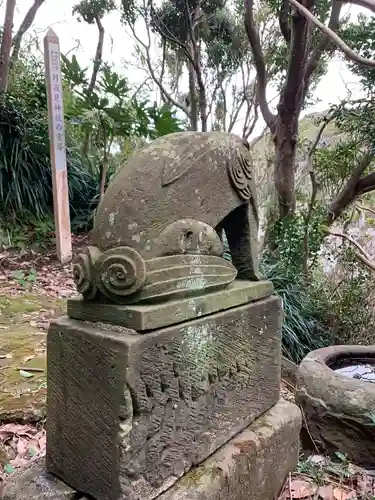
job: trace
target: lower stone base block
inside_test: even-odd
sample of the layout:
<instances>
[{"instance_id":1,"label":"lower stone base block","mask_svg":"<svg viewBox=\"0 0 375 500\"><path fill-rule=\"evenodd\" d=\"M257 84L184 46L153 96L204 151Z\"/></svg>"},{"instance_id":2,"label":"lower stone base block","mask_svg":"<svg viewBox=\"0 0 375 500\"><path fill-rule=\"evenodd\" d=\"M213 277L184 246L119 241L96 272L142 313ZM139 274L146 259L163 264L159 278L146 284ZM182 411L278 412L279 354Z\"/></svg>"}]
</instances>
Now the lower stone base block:
<instances>
[{"instance_id":1,"label":"lower stone base block","mask_svg":"<svg viewBox=\"0 0 375 500\"><path fill-rule=\"evenodd\" d=\"M218 450L201 464L179 479L169 490L158 496L156 500L276 500L287 474L292 471L298 461L299 443L299 435L301 427L301 415L297 406L281 399L277 404ZM5 486L4 500L41 500L45 499L58 500L89 500L44 471L44 461L40 460L19 473L13 474ZM117 500L129 500L122 496Z\"/></svg>"},{"instance_id":2,"label":"lower stone base block","mask_svg":"<svg viewBox=\"0 0 375 500\"><path fill-rule=\"evenodd\" d=\"M301 427L301 416L299 408L295 405L281 399L278 404L259 418L200 465L185 475L166 492L158 497L157 500L276 500L287 475L297 466L299 451L299 435Z\"/></svg>"}]
</instances>

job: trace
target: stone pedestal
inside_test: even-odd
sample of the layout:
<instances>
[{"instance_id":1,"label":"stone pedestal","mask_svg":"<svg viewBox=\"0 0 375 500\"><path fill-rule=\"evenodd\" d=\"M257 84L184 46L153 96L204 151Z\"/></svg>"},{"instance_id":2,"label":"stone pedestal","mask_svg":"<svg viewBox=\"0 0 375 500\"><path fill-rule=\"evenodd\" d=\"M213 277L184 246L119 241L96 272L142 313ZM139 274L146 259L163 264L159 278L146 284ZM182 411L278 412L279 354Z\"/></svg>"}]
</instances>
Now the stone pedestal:
<instances>
[{"instance_id":1,"label":"stone pedestal","mask_svg":"<svg viewBox=\"0 0 375 500\"><path fill-rule=\"evenodd\" d=\"M281 346L281 304L277 297L272 296L235 307L225 310L220 295L222 291L206 295L211 314L204 316L204 308L197 309L195 301L204 299L191 299L187 321L145 333L129 328L66 318L59 319L52 324L48 334L47 469L77 490L90 495L96 500L152 500L172 486L178 479L221 447L279 401ZM81 304L82 318L87 319L94 304ZM158 316L158 306L136 306L148 311L152 308L154 317ZM238 302L243 304L246 287L242 282L243 289L238 295ZM253 290L257 283L248 283L248 288ZM191 311L195 311L196 319L192 319ZM169 314L165 322L171 323ZM173 306L178 310L178 300Z\"/></svg>"},{"instance_id":2,"label":"stone pedestal","mask_svg":"<svg viewBox=\"0 0 375 500\"><path fill-rule=\"evenodd\" d=\"M296 464L298 459L298 439L301 426L301 417L299 409L293 404L280 400L278 403L198 466L183 476L167 491L158 496L156 500L276 500L286 477ZM89 500L85 496L45 472L43 458L19 473L13 474L5 486L4 500Z\"/></svg>"},{"instance_id":3,"label":"stone pedestal","mask_svg":"<svg viewBox=\"0 0 375 500\"><path fill-rule=\"evenodd\" d=\"M288 474L297 465L299 453L299 434L301 427L301 413L296 405L280 400L279 402L201 464L188 473L166 492L160 495L156 500L276 500Z\"/></svg>"}]
</instances>

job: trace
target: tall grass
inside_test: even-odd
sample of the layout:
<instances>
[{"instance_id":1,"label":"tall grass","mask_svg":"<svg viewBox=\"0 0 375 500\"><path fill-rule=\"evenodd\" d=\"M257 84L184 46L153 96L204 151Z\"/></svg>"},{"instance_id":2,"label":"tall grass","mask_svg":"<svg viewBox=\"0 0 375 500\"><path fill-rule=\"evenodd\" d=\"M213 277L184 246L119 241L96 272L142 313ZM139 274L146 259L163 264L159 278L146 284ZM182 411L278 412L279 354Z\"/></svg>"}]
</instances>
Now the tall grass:
<instances>
[{"instance_id":1,"label":"tall grass","mask_svg":"<svg viewBox=\"0 0 375 500\"><path fill-rule=\"evenodd\" d=\"M22 220L30 213L39 218L45 217L52 213L53 205L52 183L49 144L47 113L45 106L35 106L33 111L24 100L10 95L0 98L0 211L5 218L10 218L16 221ZM67 163L71 217L76 225L81 226L85 224L95 206L99 182L97 174L88 168L81 159L77 148L70 144L67 149Z\"/></svg>"},{"instance_id":2,"label":"tall grass","mask_svg":"<svg viewBox=\"0 0 375 500\"><path fill-rule=\"evenodd\" d=\"M282 330L283 354L289 359L295 362L300 362L307 353L330 344L330 335L328 331L324 320L326 313L323 303L316 300L316 296L312 289L303 284L299 281L298 277L289 275L277 264L268 264L264 263L262 270L266 278L272 281L277 295L282 299L284 315Z\"/></svg>"},{"instance_id":3,"label":"tall grass","mask_svg":"<svg viewBox=\"0 0 375 500\"><path fill-rule=\"evenodd\" d=\"M285 269L282 262L270 263L270 259L265 259L262 263L261 270L266 279L272 281L276 294L282 299L283 309L282 342L283 354L289 359L298 364L309 351L329 345L330 335L326 328L324 318L326 314L323 304L315 299L316 296L312 290L301 284L301 276L291 273ZM224 252L224 256L227 260L231 260L230 252L227 240L224 232L223 236Z\"/></svg>"}]
</instances>

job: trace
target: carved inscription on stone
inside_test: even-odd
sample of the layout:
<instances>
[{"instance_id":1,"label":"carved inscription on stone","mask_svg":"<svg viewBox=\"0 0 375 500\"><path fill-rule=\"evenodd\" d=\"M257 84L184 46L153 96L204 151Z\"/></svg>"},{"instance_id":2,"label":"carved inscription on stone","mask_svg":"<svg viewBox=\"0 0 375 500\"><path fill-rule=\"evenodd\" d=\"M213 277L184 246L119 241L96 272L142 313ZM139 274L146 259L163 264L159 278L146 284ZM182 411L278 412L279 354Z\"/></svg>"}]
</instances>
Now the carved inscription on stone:
<instances>
[{"instance_id":1,"label":"carved inscription on stone","mask_svg":"<svg viewBox=\"0 0 375 500\"><path fill-rule=\"evenodd\" d=\"M50 330L48 359L49 393L48 411L50 420L47 459L48 468L70 484L99 500L151 500L167 488L195 464L199 463L274 404L279 398L281 346L281 312L279 298L272 297L254 303L142 335L131 330L102 325L100 330L92 324L60 319ZM98 459L94 450L101 450Z\"/></svg>"}]
</instances>

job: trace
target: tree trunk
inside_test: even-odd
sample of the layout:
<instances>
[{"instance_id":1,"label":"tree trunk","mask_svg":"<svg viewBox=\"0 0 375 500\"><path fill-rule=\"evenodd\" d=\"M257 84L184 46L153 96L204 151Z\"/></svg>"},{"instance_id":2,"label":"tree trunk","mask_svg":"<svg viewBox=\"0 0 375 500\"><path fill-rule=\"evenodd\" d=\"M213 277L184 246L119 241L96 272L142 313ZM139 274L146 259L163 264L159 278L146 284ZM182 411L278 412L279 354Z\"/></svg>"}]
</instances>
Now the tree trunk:
<instances>
[{"instance_id":1,"label":"tree trunk","mask_svg":"<svg viewBox=\"0 0 375 500\"><path fill-rule=\"evenodd\" d=\"M9 72L9 68L10 54L12 42L12 35L14 12L16 4L16 0L7 0L3 30L3 35L0 50L0 93L3 93L7 91Z\"/></svg>"},{"instance_id":2,"label":"tree trunk","mask_svg":"<svg viewBox=\"0 0 375 500\"><path fill-rule=\"evenodd\" d=\"M99 202L101 201L105 193L106 182L107 178L108 168L108 160L103 158L103 162L100 170L100 178L99 197Z\"/></svg>"},{"instance_id":3,"label":"tree trunk","mask_svg":"<svg viewBox=\"0 0 375 500\"><path fill-rule=\"evenodd\" d=\"M294 213L296 204L295 195L295 171L294 167L296 152L296 139L298 128L298 122L292 118L288 117L283 118L279 116L276 127L276 132L274 140L275 144L275 153L276 157L274 178L279 210L279 217L282 219Z\"/></svg>"},{"instance_id":4,"label":"tree trunk","mask_svg":"<svg viewBox=\"0 0 375 500\"><path fill-rule=\"evenodd\" d=\"M197 38L197 34L195 34L195 43L191 43L191 53L193 57L194 61L194 67L196 76L196 80L198 85L198 94L199 112L201 124L201 128L202 132L207 132L207 118L208 120L207 111L207 107L206 90L202 74L201 58L200 47L196 40Z\"/></svg>"},{"instance_id":5,"label":"tree trunk","mask_svg":"<svg viewBox=\"0 0 375 500\"><path fill-rule=\"evenodd\" d=\"M87 97L92 96L91 95L94 90L100 68L102 63L102 59L104 40L104 35L105 33L104 28L99 17L95 15L95 19L98 29L98 39L92 73L89 85L87 91ZM82 146L82 154L86 156L89 148L90 132L86 131L83 141Z\"/></svg>"},{"instance_id":6,"label":"tree trunk","mask_svg":"<svg viewBox=\"0 0 375 500\"><path fill-rule=\"evenodd\" d=\"M201 128L202 132L206 132L207 130L207 107L206 94L204 86L199 89L199 105L201 121Z\"/></svg>"},{"instance_id":7,"label":"tree trunk","mask_svg":"<svg viewBox=\"0 0 375 500\"><path fill-rule=\"evenodd\" d=\"M18 30L13 39L12 45L13 47L10 63L11 68L18 59L20 49L23 37L32 25L35 19L37 13L42 4L46 1L44 0L34 0L34 2L26 14Z\"/></svg>"},{"instance_id":8,"label":"tree trunk","mask_svg":"<svg viewBox=\"0 0 375 500\"><path fill-rule=\"evenodd\" d=\"M88 89L89 96L94 90L101 64L102 64L102 59L104 40L104 36L105 32L99 16L95 16L95 20L97 25L98 31L98 39L93 68L93 71L91 76L90 83Z\"/></svg>"},{"instance_id":9,"label":"tree trunk","mask_svg":"<svg viewBox=\"0 0 375 500\"><path fill-rule=\"evenodd\" d=\"M188 60L188 65L189 87L190 109L191 109L190 124L191 130L196 131L198 130L198 120L197 97L195 81L195 73L192 62Z\"/></svg>"},{"instance_id":10,"label":"tree trunk","mask_svg":"<svg viewBox=\"0 0 375 500\"><path fill-rule=\"evenodd\" d=\"M205 86L202 75L201 61L200 60L201 56L199 51L197 51L196 56L197 77L199 92L198 94L199 98L199 111L201 122L201 128L202 132L207 132L207 118L208 120L207 111L207 106L206 91Z\"/></svg>"}]
</instances>

